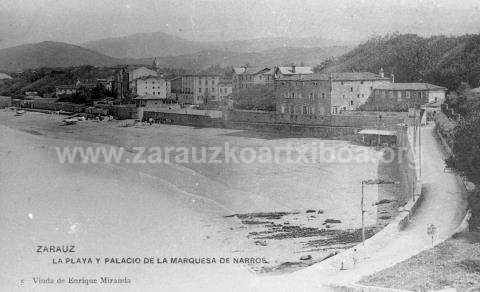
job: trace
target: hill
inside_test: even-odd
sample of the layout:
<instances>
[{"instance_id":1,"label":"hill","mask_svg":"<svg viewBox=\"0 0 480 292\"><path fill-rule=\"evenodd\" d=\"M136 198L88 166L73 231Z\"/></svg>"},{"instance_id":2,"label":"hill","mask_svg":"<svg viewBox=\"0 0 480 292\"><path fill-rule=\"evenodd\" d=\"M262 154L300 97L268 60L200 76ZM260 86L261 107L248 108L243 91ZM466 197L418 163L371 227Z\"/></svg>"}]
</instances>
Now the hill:
<instances>
[{"instance_id":1,"label":"hill","mask_svg":"<svg viewBox=\"0 0 480 292\"><path fill-rule=\"evenodd\" d=\"M386 73L394 72L397 82L428 82L444 86L452 90L458 88L462 81L466 81L472 86L478 86L480 78L480 35L467 35L455 37L438 36L426 38L411 34L393 35L371 39L330 63L324 66L323 71L327 72L344 71L364 71L377 72L383 67Z\"/></svg>"},{"instance_id":2,"label":"hill","mask_svg":"<svg viewBox=\"0 0 480 292\"><path fill-rule=\"evenodd\" d=\"M48 67L64 67L86 65L105 66L109 66L121 63L122 61L79 46L69 44L60 42L54 42L46 41L40 43L28 44L2 49L0 51L0 70L10 72L19 71L31 68Z\"/></svg>"},{"instance_id":3,"label":"hill","mask_svg":"<svg viewBox=\"0 0 480 292\"><path fill-rule=\"evenodd\" d=\"M303 64L310 65L315 65L321 63L327 58L339 56L347 52L350 48L346 47L307 48L293 48L287 47L267 51L247 53L218 50L207 50L192 54L159 58L160 66L168 68L181 68L189 70L201 70L209 67L218 65L222 67L239 66L248 64L254 66L266 66L287 65L293 63L297 65ZM152 58L145 59L129 59L127 63L148 64L152 64Z\"/></svg>"},{"instance_id":4,"label":"hill","mask_svg":"<svg viewBox=\"0 0 480 292\"><path fill-rule=\"evenodd\" d=\"M122 37L102 39L88 42L81 45L85 47L109 56L120 58L145 58L188 55L205 51L228 51L242 53L248 53L265 51L280 48L291 47L306 48L340 46L345 46L345 43L324 39L319 37L307 38L262 38L246 40L240 40L220 42L198 42L188 40L161 32L153 33L142 33L130 35Z\"/></svg>"},{"instance_id":5,"label":"hill","mask_svg":"<svg viewBox=\"0 0 480 292\"><path fill-rule=\"evenodd\" d=\"M72 85L79 80L95 80L98 78L107 78L115 73L115 68L110 68L104 67L100 68L89 65L84 66L64 68L42 68L26 70L20 73L13 73L12 75L13 79L3 83L0 83L0 95L11 96L15 98L19 98L23 97L26 91L36 91L42 96L46 96L55 92L55 86L68 84Z\"/></svg>"},{"instance_id":6,"label":"hill","mask_svg":"<svg viewBox=\"0 0 480 292\"><path fill-rule=\"evenodd\" d=\"M285 47L266 51L249 53L220 50L205 50L195 53L173 56L160 57L160 63L161 67L194 70L201 70L213 66L229 67L249 64L257 66L270 66L294 63L299 64L303 63L314 65L321 63L326 58L340 56L348 51L348 47L336 46L338 47L312 48L299 48ZM144 58L140 59L130 58L121 59L108 56L82 47L60 42L42 42L40 43L23 45L0 50L0 71L13 72L44 67L52 68L91 65L98 67L121 65L151 65L154 58Z\"/></svg>"},{"instance_id":7,"label":"hill","mask_svg":"<svg viewBox=\"0 0 480 292\"><path fill-rule=\"evenodd\" d=\"M130 35L124 37L110 38L97 40L84 43L83 46L109 56L120 58L143 58L169 56L187 54L191 54L203 50L211 48L208 44L204 44L197 42L187 40L161 32L157 32L155 33L141 33Z\"/></svg>"}]
</instances>

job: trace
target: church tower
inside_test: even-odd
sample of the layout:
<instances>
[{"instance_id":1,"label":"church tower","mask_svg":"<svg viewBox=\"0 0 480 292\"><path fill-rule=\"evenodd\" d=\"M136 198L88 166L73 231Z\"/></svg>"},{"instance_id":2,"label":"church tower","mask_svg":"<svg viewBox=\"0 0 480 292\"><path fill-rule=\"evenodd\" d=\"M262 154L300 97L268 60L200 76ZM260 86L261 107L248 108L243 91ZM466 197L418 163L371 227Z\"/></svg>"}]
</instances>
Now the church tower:
<instances>
[{"instance_id":1,"label":"church tower","mask_svg":"<svg viewBox=\"0 0 480 292\"><path fill-rule=\"evenodd\" d=\"M157 57L155 57L152 64L152 69L157 72L157 73L159 77L163 77L163 72L161 72L160 67L161 66L160 63L160 59Z\"/></svg>"}]
</instances>

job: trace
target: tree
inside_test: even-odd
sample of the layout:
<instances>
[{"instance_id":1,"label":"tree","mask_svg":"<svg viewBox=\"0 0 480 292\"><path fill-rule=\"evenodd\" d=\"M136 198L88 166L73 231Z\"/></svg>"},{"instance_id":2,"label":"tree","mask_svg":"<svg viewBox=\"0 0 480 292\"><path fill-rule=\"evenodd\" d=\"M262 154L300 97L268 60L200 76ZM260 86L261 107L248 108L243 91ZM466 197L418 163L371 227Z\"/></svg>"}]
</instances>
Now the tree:
<instances>
[{"instance_id":1,"label":"tree","mask_svg":"<svg viewBox=\"0 0 480 292\"><path fill-rule=\"evenodd\" d=\"M447 166L452 169L453 169L473 183L477 186L480 186L480 111L476 110L468 115L465 119L461 119L455 130L453 141L452 154L446 161ZM480 224L480 192L477 190L468 197L469 207L472 211L472 216L470 222L471 228L477 228Z\"/></svg>"}]
</instances>

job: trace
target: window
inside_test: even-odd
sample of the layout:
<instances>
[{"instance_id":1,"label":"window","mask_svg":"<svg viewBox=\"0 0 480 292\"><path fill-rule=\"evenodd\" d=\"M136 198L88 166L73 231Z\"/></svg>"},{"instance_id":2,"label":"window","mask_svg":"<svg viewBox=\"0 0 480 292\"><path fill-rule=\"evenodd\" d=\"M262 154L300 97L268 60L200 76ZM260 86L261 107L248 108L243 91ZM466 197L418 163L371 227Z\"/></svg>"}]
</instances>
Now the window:
<instances>
[{"instance_id":1,"label":"window","mask_svg":"<svg viewBox=\"0 0 480 292\"><path fill-rule=\"evenodd\" d=\"M325 97L325 93L322 93L322 99L326 98Z\"/></svg>"},{"instance_id":2,"label":"window","mask_svg":"<svg viewBox=\"0 0 480 292\"><path fill-rule=\"evenodd\" d=\"M352 106L354 105L354 101L352 99L350 102L351 107Z\"/></svg>"},{"instance_id":3,"label":"window","mask_svg":"<svg viewBox=\"0 0 480 292\"><path fill-rule=\"evenodd\" d=\"M294 99L295 97L295 93L293 92L291 92L291 98Z\"/></svg>"},{"instance_id":4,"label":"window","mask_svg":"<svg viewBox=\"0 0 480 292\"><path fill-rule=\"evenodd\" d=\"M318 99L318 92L315 92L314 95L314 99Z\"/></svg>"},{"instance_id":5,"label":"window","mask_svg":"<svg viewBox=\"0 0 480 292\"><path fill-rule=\"evenodd\" d=\"M203 92L202 91L202 88L199 88L199 93Z\"/></svg>"},{"instance_id":6,"label":"window","mask_svg":"<svg viewBox=\"0 0 480 292\"><path fill-rule=\"evenodd\" d=\"M393 91L389 91L389 97L391 100L394 96L393 92L394 93Z\"/></svg>"},{"instance_id":7,"label":"window","mask_svg":"<svg viewBox=\"0 0 480 292\"><path fill-rule=\"evenodd\" d=\"M362 81L359 83L363 85L364 83L364 81Z\"/></svg>"},{"instance_id":8,"label":"window","mask_svg":"<svg viewBox=\"0 0 480 292\"><path fill-rule=\"evenodd\" d=\"M290 113L293 114L295 113L294 108L294 106L292 105L290 105Z\"/></svg>"},{"instance_id":9,"label":"window","mask_svg":"<svg viewBox=\"0 0 480 292\"><path fill-rule=\"evenodd\" d=\"M360 98L360 94L357 94L357 98Z\"/></svg>"},{"instance_id":10,"label":"window","mask_svg":"<svg viewBox=\"0 0 480 292\"><path fill-rule=\"evenodd\" d=\"M303 106L303 114L307 114L308 112L307 106Z\"/></svg>"},{"instance_id":11,"label":"window","mask_svg":"<svg viewBox=\"0 0 480 292\"><path fill-rule=\"evenodd\" d=\"M313 93L309 93L309 99L312 100L313 98Z\"/></svg>"},{"instance_id":12,"label":"window","mask_svg":"<svg viewBox=\"0 0 480 292\"><path fill-rule=\"evenodd\" d=\"M410 99L411 95L410 97L410 91L406 91L405 93L405 97L408 99Z\"/></svg>"},{"instance_id":13,"label":"window","mask_svg":"<svg viewBox=\"0 0 480 292\"><path fill-rule=\"evenodd\" d=\"M351 92L353 92L353 87L350 88Z\"/></svg>"}]
</instances>

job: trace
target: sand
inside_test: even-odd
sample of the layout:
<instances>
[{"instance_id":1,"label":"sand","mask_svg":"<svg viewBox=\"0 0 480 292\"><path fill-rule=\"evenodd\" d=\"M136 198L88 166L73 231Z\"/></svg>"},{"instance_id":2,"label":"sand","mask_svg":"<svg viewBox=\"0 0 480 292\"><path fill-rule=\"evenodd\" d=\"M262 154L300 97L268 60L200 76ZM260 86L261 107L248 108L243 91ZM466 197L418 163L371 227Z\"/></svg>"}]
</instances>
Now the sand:
<instances>
[{"instance_id":1,"label":"sand","mask_svg":"<svg viewBox=\"0 0 480 292\"><path fill-rule=\"evenodd\" d=\"M54 150L55 146L94 146L109 145L128 148L139 146L215 146L227 143L238 146L262 147L292 144L300 148L304 143L321 142L337 147L363 147L344 141L281 137L260 133L221 129L204 129L167 125L125 128L120 121L98 123L87 121L71 126L62 126L59 117L29 112L23 117L14 117L12 112L0 111L1 136L0 140L1 166L1 228L6 232L2 239L2 277L6 287L17 287L22 278L30 285L32 276L85 275L97 276L106 266L78 265L52 265L55 255L34 253L35 246L41 244L75 244L79 250L75 256L190 257L245 257L265 258L269 264L241 265L115 265L107 268L111 274L132 276L136 287L178 287L180 282L185 287L199 285L214 274L228 277L252 277L250 268L260 272L275 270L293 270L285 262L311 264L358 241L358 236L343 246L317 246L313 249L309 242L329 238L322 230L353 230L351 234L358 235L359 219L360 180L377 177L379 163L293 164L286 163L218 164L80 164L59 164ZM377 223L378 211L372 204L378 199L377 188L367 190L367 224L373 226ZM247 223L240 217L232 214L287 212L279 218L269 218L260 224ZM293 236L279 238L289 226L300 228ZM340 220L327 228L323 223L327 219ZM304 263L299 258L310 254L313 258ZM276 227L276 232L267 233Z\"/></svg>"}]
</instances>

